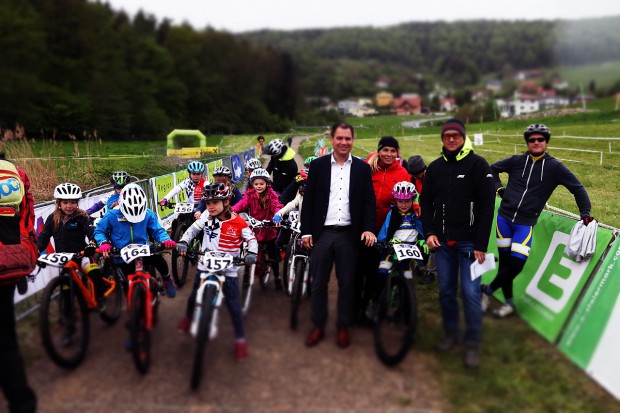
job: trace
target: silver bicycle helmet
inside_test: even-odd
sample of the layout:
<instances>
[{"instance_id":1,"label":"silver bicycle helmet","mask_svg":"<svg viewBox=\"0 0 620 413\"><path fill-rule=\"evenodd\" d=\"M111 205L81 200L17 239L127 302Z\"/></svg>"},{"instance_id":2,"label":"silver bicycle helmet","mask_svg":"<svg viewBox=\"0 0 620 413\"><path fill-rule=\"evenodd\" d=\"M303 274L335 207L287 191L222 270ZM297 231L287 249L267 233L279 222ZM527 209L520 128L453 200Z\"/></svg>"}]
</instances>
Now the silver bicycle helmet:
<instances>
[{"instance_id":1,"label":"silver bicycle helmet","mask_svg":"<svg viewBox=\"0 0 620 413\"><path fill-rule=\"evenodd\" d=\"M261 168L262 166L261 162L256 158L251 158L246 162L245 166L245 170L248 171L252 171L256 169Z\"/></svg>"},{"instance_id":2,"label":"silver bicycle helmet","mask_svg":"<svg viewBox=\"0 0 620 413\"><path fill-rule=\"evenodd\" d=\"M253 171L250 176L250 182L253 182L255 179L260 178L265 180L269 183L272 183L271 178L269 174L266 170L262 168L258 168Z\"/></svg>"},{"instance_id":3,"label":"silver bicycle helmet","mask_svg":"<svg viewBox=\"0 0 620 413\"><path fill-rule=\"evenodd\" d=\"M282 151L284 144L284 142L280 139L274 139L268 143L266 148L265 153L271 155L279 155Z\"/></svg>"},{"instance_id":4,"label":"silver bicycle helmet","mask_svg":"<svg viewBox=\"0 0 620 413\"><path fill-rule=\"evenodd\" d=\"M549 129L546 125L536 123L538 124L532 124L527 127L524 132L524 137L526 141L527 141L530 136L536 134L540 134L545 138L547 142L549 141L551 137L551 133Z\"/></svg>"}]
</instances>

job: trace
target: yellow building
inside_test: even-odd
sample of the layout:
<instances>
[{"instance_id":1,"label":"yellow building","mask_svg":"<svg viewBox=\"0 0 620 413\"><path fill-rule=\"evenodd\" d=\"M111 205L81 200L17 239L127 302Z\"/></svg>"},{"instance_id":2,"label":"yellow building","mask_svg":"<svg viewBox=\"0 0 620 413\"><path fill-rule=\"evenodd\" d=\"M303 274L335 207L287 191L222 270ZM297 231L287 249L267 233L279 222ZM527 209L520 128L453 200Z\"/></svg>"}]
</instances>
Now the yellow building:
<instances>
[{"instance_id":1,"label":"yellow building","mask_svg":"<svg viewBox=\"0 0 620 413\"><path fill-rule=\"evenodd\" d=\"M376 94L376 104L378 107L389 106L391 105L394 99L394 98L393 94L388 92L383 91Z\"/></svg>"}]
</instances>

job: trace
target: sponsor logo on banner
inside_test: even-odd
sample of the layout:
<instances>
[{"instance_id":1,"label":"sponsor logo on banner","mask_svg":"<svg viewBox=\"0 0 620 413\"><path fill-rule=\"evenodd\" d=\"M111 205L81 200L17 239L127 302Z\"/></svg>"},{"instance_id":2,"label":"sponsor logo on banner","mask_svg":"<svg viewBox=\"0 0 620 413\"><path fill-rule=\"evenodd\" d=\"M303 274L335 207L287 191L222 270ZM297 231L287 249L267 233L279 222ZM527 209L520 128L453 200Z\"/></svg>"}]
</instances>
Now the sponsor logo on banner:
<instances>
[{"instance_id":1,"label":"sponsor logo on banner","mask_svg":"<svg viewBox=\"0 0 620 413\"><path fill-rule=\"evenodd\" d=\"M587 267L587 262L578 263L564 256L561 257L556 265L550 265L558 250L563 250L569 239L569 235L561 232L555 232L544 257L534 276L526 288L526 293L550 310L556 314L561 312L578 287Z\"/></svg>"}]
</instances>

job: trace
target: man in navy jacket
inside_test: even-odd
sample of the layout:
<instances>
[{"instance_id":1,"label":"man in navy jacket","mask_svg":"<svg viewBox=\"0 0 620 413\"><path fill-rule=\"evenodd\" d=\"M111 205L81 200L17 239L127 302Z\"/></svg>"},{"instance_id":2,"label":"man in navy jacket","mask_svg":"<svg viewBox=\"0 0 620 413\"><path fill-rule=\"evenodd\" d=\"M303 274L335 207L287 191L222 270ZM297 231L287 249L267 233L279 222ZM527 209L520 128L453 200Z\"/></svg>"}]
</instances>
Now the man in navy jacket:
<instances>
[{"instance_id":1,"label":"man in navy jacket","mask_svg":"<svg viewBox=\"0 0 620 413\"><path fill-rule=\"evenodd\" d=\"M327 288L332 267L335 261L338 284L337 325L336 343L339 347L344 348L351 344L348 329L353 320L355 279L355 267L360 241L371 247L377 240L373 233L375 222L375 198L369 165L351 155L354 138L354 131L351 125L341 122L332 126L330 136L333 151L331 155L321 157L311 163L303 204L303 212L301 216L301 228L302 240L306 248L312 248L312 305L311 316L313 327L306 339L306 346L314 346L322 340L327 319Z\"/></svg>"}]
</instances>

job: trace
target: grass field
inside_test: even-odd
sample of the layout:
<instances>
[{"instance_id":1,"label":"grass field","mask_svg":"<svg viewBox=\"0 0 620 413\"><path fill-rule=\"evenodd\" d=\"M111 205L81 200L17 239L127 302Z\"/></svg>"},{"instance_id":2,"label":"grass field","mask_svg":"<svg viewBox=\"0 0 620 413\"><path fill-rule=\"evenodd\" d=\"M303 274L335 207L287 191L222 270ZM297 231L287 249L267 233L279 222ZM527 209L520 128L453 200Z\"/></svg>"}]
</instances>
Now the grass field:
<instances>
[{"instance_id":1,"label":"grass field","mask_svg":"<svg viewBox=\"0 0 620 413\"><path fill-rule=\"evenodd\" d=\"M596 84L597 88L608 87L620 79L620 61L614 61L600 64L573 66L563 66L548 70L547 73L558 73L572 85L581 85L586 93L590 81L594 80Z\"/></svg>"}]
</instances>

